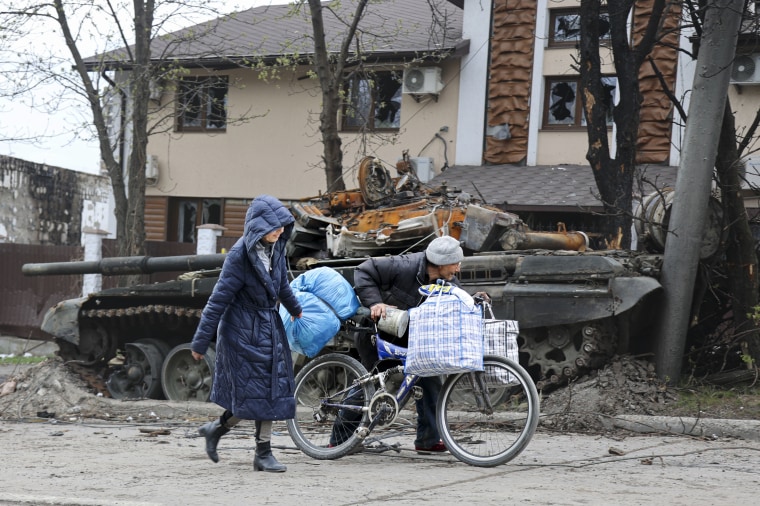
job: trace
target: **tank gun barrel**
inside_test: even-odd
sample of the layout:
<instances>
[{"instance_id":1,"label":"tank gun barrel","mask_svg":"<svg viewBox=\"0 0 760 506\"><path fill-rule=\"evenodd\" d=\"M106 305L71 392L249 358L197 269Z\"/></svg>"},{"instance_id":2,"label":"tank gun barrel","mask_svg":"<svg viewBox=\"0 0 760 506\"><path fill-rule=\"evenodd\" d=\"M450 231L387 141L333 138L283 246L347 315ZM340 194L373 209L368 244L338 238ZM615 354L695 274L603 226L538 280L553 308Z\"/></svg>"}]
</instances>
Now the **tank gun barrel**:
<instances>
[{"instance_id":1,"label":"tank gun barrel","mask_svg":"<svg viewBox=\"0 0 760 506\"><path fill-rule=\"evenodd\" d=\"M187 255L162 257L140 256L105 258L98 261L86 261L39 263L23 264L22 273L28 276L90 274L115 275L146 274L157 272L190 271L219 268L224 263L225 254L212 254L208 255Z\"/></svg>"}]
</instances>

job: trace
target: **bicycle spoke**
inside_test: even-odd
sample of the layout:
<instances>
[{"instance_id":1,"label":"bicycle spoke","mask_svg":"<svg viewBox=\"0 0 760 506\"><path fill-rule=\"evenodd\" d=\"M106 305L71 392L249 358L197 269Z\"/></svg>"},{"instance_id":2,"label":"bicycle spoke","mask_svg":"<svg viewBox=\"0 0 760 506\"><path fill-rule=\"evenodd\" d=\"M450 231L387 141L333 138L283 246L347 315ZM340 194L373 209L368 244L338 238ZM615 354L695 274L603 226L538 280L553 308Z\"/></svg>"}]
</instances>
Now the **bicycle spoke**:
<instances>
[{"instance_id":1,"label":"bicycle spoke","mask_svg":"<svg viewBox=\"0 0 760 506\"><path fill-rule=\"evenodd\" d=\"M319 358L306 365L296 378L296 414L294 419L288 421L288 430L296 446L309 456L319 459L327 459L338 458L348 453L361 442L354 434L355 429L367 418L366 405L374 390L371 384L357 384L356 380L368 373L362 365L351 357L337 354L331 354Z\"/></svg>"},{"instance_id":2,"label":"bicycle spoke","mask_svg":"<svg viewBox=\"0 0 760 506\"><path fill-rule=\"evenodd\" d=\"M538 395L528 374L517 364L502 358L487 357L484 362L485 371L474 378L470 373L451 376L445 383L439 399L438 420L441 435L450 452L461 460L471 465L490 466L502 464L512 459L522 451L531 439L537 425L539 410Z\"/></svg>"}]
</instances>

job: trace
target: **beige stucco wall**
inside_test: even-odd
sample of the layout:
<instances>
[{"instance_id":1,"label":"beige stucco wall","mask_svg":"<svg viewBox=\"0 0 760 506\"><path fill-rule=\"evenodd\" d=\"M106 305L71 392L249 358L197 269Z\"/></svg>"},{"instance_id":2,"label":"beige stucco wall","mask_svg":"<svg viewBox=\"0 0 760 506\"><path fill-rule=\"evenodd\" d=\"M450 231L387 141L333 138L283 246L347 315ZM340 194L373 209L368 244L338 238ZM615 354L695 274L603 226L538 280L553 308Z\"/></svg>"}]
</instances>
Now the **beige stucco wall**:
<instances>
[{"instance_id":1,"label":"beige stucco wall","mask_svg":"<svg viewBox=\"0 0 760 506\"><path fill-rule=\"evenodd\" d=\"M228 103L228 124L226 132L212 135L205 133L177 133L170 127L149 139L148 154L158 156L159 176L157 184L146 191L148 195L248 198L265 192L282 198L303 198L326 191L326 180L321 164L322 143L318 128L321 99L316 80L305 78L306 70L285 74L268 82L257 77L253 71L235 69L224 73L230 76ZM443 68L442 79L445 85L436 102L431 96L423 96L418 104L411 95L402 95L401 130L394 135L360 137L354 134L342 134L344 145L344 177L348 188L357 187L353 178L362 157L368 155L380 157L392 169L405 148L413 156L433 157L436 172L445 164L444 153L453 165L458 91L457 65L453 63L438 65ZM445 142L435 136L439 131ZM446 126L448 131L440 132Z\"/></svg>"},{"instance_id":2,"label":"beige stucco wall","mask_svg":"<svg viewBox=\"0 0 760 506\"><path fill-rule=\"evenodd\" d=\"M543 130L539 129L538 134L536 164L541 165L568 164L578 164L587 165L586 155L588 148L588 136L585 130L566 131L556 130ZM542 72L542 77L553 76L578 76L577 67L577 50L573 47L547 47L543 49ZM615 72L611 49L603 47L599 49L602 63L602 72L613 76ZM560 7L564 8L580 6L578 1L565 1L550 5L555 8ZM534 101L532 105L538 105L543 108L545 104L543 93L540 102ZM613 142L611 134L609 138Z\"/></svg>"},{"instance_id":3,"label":"beige stucco wall","mask_svg":"<svg viewBox=\"0 0 760 506\"><path fill-rule=\"evenodd\" d=\"M588 139L586 131L574 131L570 132L562 131L540 131L538 134L539 142L539 146L543 148L538 150L537 155L537 165L574 164L579 164L588 165L585 155L588 148ZM547 150L546 146L552 146Z\"/></svg>"},{"instance_id":4,"label":"beige stucco wall","mask_svg":"<svg viewBox=\"0 0 760 506\"><path fill-rule=\"evenodd\" d=\"M760 103L760 84L756 85L738 85L729 85L728 95L735 118L737 132L742 133L752 124L757 112L758 106ZM760 146L756 140L752 145L748 146L747 152L751 152L760 149ZM758 158L760 153L754 153L747 156Z\"/></svg>"}]
</instances>

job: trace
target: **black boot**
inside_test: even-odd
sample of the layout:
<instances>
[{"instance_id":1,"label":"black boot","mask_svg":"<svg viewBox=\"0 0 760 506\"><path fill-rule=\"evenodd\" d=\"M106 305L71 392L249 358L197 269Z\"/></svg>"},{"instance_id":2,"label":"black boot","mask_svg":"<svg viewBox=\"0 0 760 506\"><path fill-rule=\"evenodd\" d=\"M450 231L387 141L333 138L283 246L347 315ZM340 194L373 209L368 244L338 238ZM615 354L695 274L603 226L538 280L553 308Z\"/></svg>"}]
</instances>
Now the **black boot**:
<instances>
[{"instance_id":1,"label":"black boot","mask_svg":"<svg viewBox=\"0 0 760 506\"><path fill-rule=\"evenodd\" d=\"M254 471L277 472L284 472L288 469L286 466L278 462L272 453L271 448L271 443L268 441L264 442L258 442L256 446L255 455L253 463Z\"/></svg>"},{"instance_id":2,"label":"black boot","mask_svg":"<svg viewBox=\"0 0 760 506\"><path fill-rule=\"evenodd\" d=\"M202 426L199 430L199 434L205 437L206 441L206 452L208 456L213 462L217 463L219 459L217 452L217 446L221 437L231 430L227 427L222 425L219 419L217 419Z\"/></svg>"}]
</instances>

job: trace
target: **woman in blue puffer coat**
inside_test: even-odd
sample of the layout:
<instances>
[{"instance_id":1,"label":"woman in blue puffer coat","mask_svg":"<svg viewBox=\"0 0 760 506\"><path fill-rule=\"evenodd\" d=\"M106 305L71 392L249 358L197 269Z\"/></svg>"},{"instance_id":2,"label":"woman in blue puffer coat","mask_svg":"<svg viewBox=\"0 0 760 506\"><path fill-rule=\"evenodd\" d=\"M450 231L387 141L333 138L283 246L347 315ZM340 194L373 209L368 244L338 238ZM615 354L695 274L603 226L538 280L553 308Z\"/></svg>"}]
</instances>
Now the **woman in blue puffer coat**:
<instances>
[{"instance_id":1,"label":"woman in blue puffer coat","mask_svg":"<svg viewBox=\"0 0 760 506\"><path fill-rule=\"evenodd\" d=\"M294 218L288 209L276 198L264 195L253 200L246 214L244 235L233 246L225 259L219 279L204 309L191 345L192 355L197 360L201 359L216 335L216 358L213 383L210 400L226 409L220 418L202 426L199 431L206 439L206 451L211 461L218 462L217 445L221 437L242 420L255 420L256 449L253 465L255 471L284 472L286 467L278 462L272 454L270 441L273 420L293 419L295 412L293 368L291 353L283 324L278 312L278 301L282 303L293 318L301 318L301 306L288 284L285 247L294 225Z\"/></svg>"}]
</instances>

